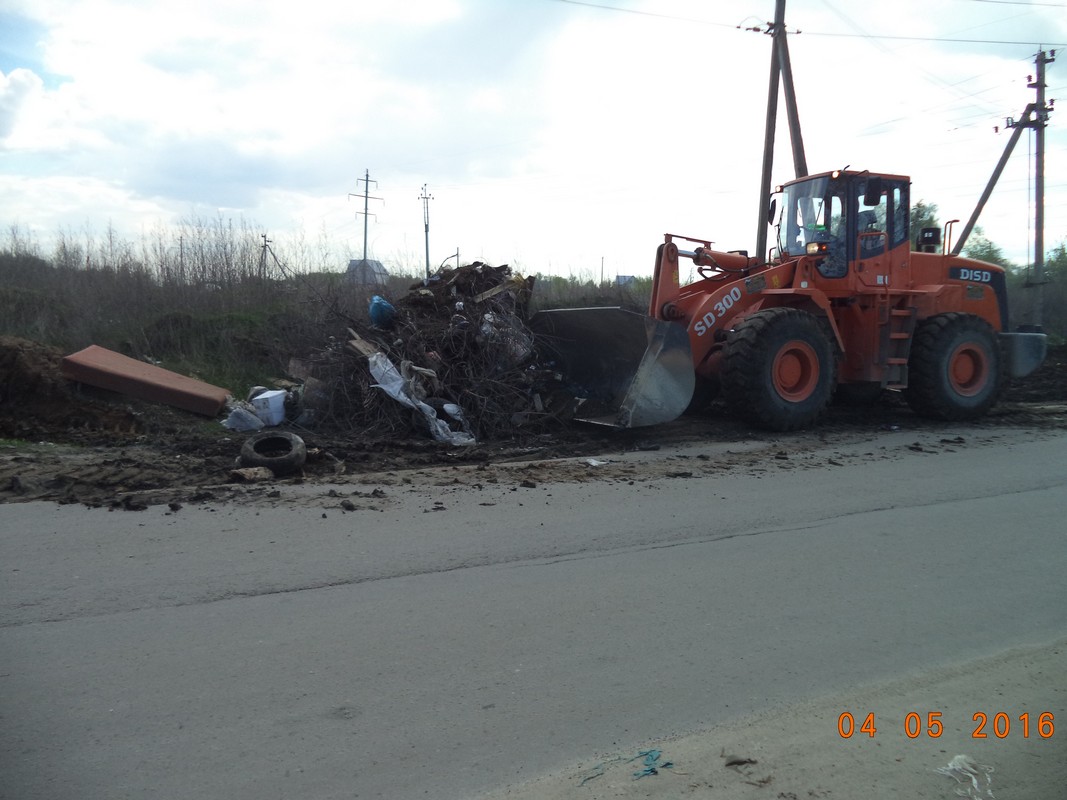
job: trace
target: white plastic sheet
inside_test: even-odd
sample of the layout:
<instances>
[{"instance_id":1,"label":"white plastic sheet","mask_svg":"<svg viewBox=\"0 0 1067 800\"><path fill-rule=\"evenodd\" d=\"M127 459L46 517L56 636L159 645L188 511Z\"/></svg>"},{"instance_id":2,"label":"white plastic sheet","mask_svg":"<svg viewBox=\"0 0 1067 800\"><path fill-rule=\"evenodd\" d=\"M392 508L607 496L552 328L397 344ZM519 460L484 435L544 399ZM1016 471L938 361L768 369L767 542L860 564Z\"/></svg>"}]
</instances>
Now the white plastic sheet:
<instances>
[{"instance_id":1,"label":"white plastic sheet","mask_svg":"<svg viewBox=\"0 0 1067 800\"><path fill-rule=\"evenodd\" d=\"M954 757L947 766L935 769L937 773L951 777L957 781L956 795L971 800L995 800L991 787L993 767L977 763L974 759L962 754Z\"/></svg>"},{"instance_id":2,"label":"white plastic sheet","mask_svg":"<svg viewBox=\"0 0 1067 800\"><path fill-rule=\"evenodd\" d=\"M469 433L452 431L446 422L438 418L435 409L413 395L410 380L406 380L385 354L378 352L368 357L370 372L377 382L375 386L381 389L398 402L407 407L417 410L426 418L432 438L456 446L468 446L476 444L475 438Z\"/></svg>"},{"instance_id":3,"label":"white plastic sheet","mask_svg":"<svg viewBox=\"0 0 1067 800\"><path fill-rule=\"evenodd\" d=\"M255 414L242 406L235 406L228 417L222 421L222 425L228 429L240 432L257 431L264 427L264 422Z\"/></svg>"}]
</instances>

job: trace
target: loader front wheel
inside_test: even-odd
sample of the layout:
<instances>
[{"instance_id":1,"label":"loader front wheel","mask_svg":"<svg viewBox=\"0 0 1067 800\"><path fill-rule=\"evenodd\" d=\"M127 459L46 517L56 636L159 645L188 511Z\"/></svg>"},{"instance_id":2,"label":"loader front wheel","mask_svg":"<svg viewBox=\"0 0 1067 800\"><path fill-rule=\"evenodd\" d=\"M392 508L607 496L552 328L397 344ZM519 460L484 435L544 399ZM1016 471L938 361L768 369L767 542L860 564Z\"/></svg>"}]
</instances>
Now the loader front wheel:
<instances>
[{"instance_id":1,"label":"loader front wheel","mask_svg":"<svg viewBox=\"0 0 1067 800\"><path fill-rule=\"evenodd\" d=\"M724 350L722 384L724 397L733 410L748 421L774 430L787 431L810 425L823 413L833 393L836 366L833 347L816 317L802 310L784 307L756 312L738 324L730 333Z\"/></svg>"},{"instance_id":2,"label":"loader front wheel","mask_svg":"<svg viewBox=\"0 0 1067 800\"><path fill-rule=\"evenodd\" d=\"M1001 360L995 334L991 326L979 317L958 313L944 313L923 322L915 334L909 361L909 384L904 396L912 409L920 415L945 420L970 420L984 415L995 402L1001 386Z\"/></svg>"}]
</instances>

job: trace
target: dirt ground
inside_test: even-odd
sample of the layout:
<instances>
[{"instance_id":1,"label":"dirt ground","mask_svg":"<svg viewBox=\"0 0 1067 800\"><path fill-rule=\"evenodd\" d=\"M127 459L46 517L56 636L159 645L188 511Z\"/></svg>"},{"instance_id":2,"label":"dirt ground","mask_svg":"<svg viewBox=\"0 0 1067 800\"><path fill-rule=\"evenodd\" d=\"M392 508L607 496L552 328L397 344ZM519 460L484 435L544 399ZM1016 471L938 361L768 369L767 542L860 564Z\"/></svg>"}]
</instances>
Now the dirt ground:
<instances>
[{"instance_id":1,"label":"dirt ground","mask_svg":"<svg viewBox=\"0 0 1067 800\"><path fill-rule=\"evenodd\" d=\"M972 708L977 697L995 697L1008 687L1052 708L1058 707L1060 690L1054 677L1063 674L1064 641L1041 647L1020 649L957 666L946 667L789 706L714 728L652 743L637 752L603 754L528 783L512 785L482 796L479 800L533 800L712 797L731 800L885 797L918 798L1055 798L1067 777L1064 742L1054 736L1006 739L973 739ZM904 708L940 708L947 723L942 736L909 738L904 734ZM873 730L841 736L838 727L842 709L863 709L875 715Z\"/></svg>"},{"instance_id":2,"label":"dirt ground","mask_svg":"<svg viewBox=\"0 0 1067 800\"><path fill-rule=\"evenodd\" d=\"M877 430L939 431L941 424L915 416L897 394L886 393L878 403L861 408L835 405L815 428L788 435L755 430L715 402L705 412L656 427L622 431L578 423L563 423L552 433L526 434L519 428L511 438L461 448L446 446L428 438L376 439L289 427L306 441L309 457L300 475L252 485L234 477L235 462L247 435L228 432L219 421L70 384L59 372L60 351L24 340L0 336L0 502L44 500L139 511L156 504L180 505L230 499L269 502L281 483L336 483L376 475L381 484L412 482L411 472L432 467L476 465L475 481L647 480L742 467L757 468L756 461L773 459L777 465L801 463L803 451L833 440L857 440ZM1003 426L1067 428L1067 345L1053 348L1040 370L1007 386L997 407L985 418L972 424L976 435ZM687 463L674 459L599 463L612 455L705 441L763 443L763 447L742 447L723 459Z\"/></svg>"}]
</instances>

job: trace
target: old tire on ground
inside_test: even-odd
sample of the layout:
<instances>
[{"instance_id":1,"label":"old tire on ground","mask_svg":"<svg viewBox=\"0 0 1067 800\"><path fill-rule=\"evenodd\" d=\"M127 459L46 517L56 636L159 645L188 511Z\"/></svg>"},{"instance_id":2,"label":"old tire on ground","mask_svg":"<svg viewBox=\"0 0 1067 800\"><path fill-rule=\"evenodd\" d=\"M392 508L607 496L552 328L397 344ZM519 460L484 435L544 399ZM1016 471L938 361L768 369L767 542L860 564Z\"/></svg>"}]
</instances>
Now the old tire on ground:
<instances>
[{"instance_id":1,"label":"old tire on ground","mask_svg":"<svg viewBox=\"0 0 1067 800\"><path fill-rule=\"evenodd\" d=\"M276 476L290 473L300 468L307 459L307 450L304 441L298 436L289 432L279 431L265 431L249 437L242 446L239 459L242 467L265 467L271 470Z\"/></svg>"},{"instance_id":2,"label":"old tire on ground","mask_svg":"<svg viewBox=\"0 0 1067 800\"><path fill-rule=\"evenodd\" d=\"M920 415L947 420L968 420L983 416L995 402L1002 385L1002 361L994 331L987 322L977 316L959 313L945 313L930 318L922 323L915 334L909 360L909 384L904 396L912 409Z\"/></svg>"},{"instance_id":3,"label":"old tire on ground","mask_svg":"<svg viewBox=\"0 0 1067 800\"><path fill-rule=\"evenodd\" d=\"M724 352L722 372L722 386L725 399L735 412L749 421L774 430L785 431L807 426L818 418L830 401L835 383L836 365L833 346L818 318L808 312L793 308L781 307L756 312L742 321L730 332Z\"/></svg>"}]
</instances>

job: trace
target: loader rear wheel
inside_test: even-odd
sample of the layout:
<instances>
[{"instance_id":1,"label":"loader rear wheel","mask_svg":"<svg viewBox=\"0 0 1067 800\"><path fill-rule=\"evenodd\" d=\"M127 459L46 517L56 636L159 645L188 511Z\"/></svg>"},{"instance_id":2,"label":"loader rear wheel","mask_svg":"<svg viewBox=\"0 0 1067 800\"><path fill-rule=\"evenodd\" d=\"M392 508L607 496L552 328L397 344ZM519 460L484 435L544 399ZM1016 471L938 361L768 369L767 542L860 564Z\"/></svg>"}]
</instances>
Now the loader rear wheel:
<instances>
[{"instance_id":1,"label":"loader rear wheel","mask_svg":"<svg viewBox=\"0 0 1067 800\"><path fill-rule=\"evenodd\" d=\"M798 309L782 307L756 312L737 325L730 333L724 350L722 384L724 397L733 410L748 421L775 430L783 431L796 429L812 424L827 407L833 392L836 367L833 347L818 319L810 313Z\"/></svg>"},{"instance_id":2,"label":"loader rear wheel","mask_svg":"<svg viewBox=\"0 0 1067 800\"><path fill-rule=\"evenodd\" d=\"M977 316L958 313L948 313L935 316L923 322L915 334L909 361L909 384L905 394L908 404L920 415L947 420L970 420L984 415L996 401L1001 385L1001 358L994 331L989 324Z\"/></svg>"}]
</instances>

